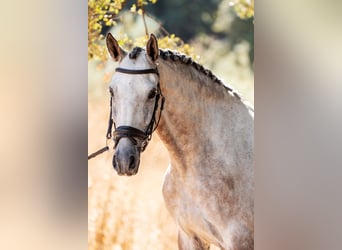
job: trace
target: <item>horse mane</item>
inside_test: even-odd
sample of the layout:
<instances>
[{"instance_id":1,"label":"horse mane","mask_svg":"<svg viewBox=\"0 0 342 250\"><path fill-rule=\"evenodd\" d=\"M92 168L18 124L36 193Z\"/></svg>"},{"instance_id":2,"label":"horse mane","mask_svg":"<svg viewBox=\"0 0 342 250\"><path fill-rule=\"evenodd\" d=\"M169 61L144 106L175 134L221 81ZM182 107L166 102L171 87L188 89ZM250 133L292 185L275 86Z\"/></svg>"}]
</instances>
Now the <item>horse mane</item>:
<instances>
[{"instance_id":1,"label":"horse mane","mask_svg":"<svg viewBox=\"0 0 342 250\"><path fill-rule=\"evenodd\" d=\"M197 71L204 75L208 77L214 82L218 84L224 88L229 92L231 93L239 100L249 109L254 112L254 109L242 98L240 94L235 91L234 89L229 86L228 86L220 79L212 73L212 71L206 68L202 65L196 62L190 57L180 53L176 51L169 50L159 49L159 53L160 57L161 58L166 61L170 60L174 62L179 62L183 64L192 66ZM140 47L134 47L132 51L129 54L129 58L132 59L136 59L139 55L144 49Z\"/></svg>"},{"instance_id":2,"label":"horse mane","mask_svg":"<svg viewBox=\"0 0 342 250\"><path fill-rule=\"evenodd\" d=\"M143 49L139 47L134 47L133 49L129 54L129 58L132 59L136 59L140 53L142 50L143 52Z\"/></svg>"}]
</instances>

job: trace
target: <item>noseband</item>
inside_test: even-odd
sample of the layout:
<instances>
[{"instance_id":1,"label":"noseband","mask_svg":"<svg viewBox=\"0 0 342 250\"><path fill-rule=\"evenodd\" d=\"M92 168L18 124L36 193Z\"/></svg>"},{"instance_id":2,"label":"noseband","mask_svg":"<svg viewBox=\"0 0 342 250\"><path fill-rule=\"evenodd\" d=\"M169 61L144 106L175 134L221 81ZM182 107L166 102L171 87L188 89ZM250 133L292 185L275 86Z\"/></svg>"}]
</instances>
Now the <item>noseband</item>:
<instances>
[{"instance_id":1,"label":"noseband","mask_svg":"<svg viewBox=\"0 0 342 250\"><path fill-rule=\"evenodd\" d=\"M115 143L114 149L122 138L127 138L131 140L133 144L137 146L141 153L143 152L148 144L152 137L152 133L155 131L158 126L163 108L164 104L165 98L162 94L160 87L159 81L158 80L157 89L157 93L155 97L155 103L153 112L151 120L145 131L129 126L120 126L116 128L112 116L112 98L111 96L110 113L109 122L108 126L107 135L106 134L107 139L112 139L112 129L113 123L115 129L113 135L113 139ZM127 74L133 74L137 75L142 74L156 74L159 78L159 73L157 68L137 70L121 68L116 68L116 72ZM158 107L159 100L161 97L161 104L158 119L156 119L156 115ZM139 147L137 139L142 142Z\"/></svg>"}]
</instances>

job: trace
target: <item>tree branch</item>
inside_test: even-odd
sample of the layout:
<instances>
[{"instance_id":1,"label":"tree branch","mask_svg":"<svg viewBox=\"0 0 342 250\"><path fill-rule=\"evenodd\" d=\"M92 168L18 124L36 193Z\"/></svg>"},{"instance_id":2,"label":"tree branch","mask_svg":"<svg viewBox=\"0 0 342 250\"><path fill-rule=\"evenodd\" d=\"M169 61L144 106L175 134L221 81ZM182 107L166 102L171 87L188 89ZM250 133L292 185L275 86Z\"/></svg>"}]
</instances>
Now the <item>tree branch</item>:
<instances>
[{"instance_id":1,"label":"tree branch","mask_svg":"<svg viewBox=\"0 0 342 250\"><path fill-rule=\"evenodd\" d=\"M145 17L145 11L141 6L142 12L142 16L144 25L145 31L146 36L150 36L149 35L148 29Z\"/></svg>"}]
</instances>

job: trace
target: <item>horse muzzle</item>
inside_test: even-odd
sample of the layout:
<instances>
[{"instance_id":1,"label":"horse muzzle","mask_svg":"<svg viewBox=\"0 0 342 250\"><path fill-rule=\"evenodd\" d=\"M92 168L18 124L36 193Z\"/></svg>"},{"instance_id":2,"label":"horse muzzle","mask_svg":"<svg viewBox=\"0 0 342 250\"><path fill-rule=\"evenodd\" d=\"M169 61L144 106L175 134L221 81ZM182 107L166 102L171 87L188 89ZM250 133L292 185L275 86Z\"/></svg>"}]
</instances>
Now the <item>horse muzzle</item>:
<instances>
[{"instance_id":1,"label":"horse muzzle","mask_svg":"<svg viewBox=\"0 0 342 250\"><path fill-rule=\"evenodd\" d=\"M113 157L113 166L116 171L117 171L118 175L122 175L131 176L137 174L140 162L140 152L137 147L133 144L131 140L127 138L122 138L116 147L115 153Z\"/></svg>"}]
</instances>

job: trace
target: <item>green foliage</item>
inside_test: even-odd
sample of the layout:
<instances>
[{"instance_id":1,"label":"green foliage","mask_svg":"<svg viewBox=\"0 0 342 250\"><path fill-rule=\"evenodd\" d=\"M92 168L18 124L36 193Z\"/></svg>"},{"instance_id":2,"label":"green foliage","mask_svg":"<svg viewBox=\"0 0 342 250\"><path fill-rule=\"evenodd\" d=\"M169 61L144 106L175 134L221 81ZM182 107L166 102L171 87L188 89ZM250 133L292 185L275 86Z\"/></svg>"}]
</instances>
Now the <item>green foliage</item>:
<instances>
[{"instance_id":1,"label":"green foliage","mask_svg":"<svg viewBox=\"0 0 342 250\"><path fill-rule=\"evenodd\" d=\"M193 1L185 0L175 0L169 1L163 0L165 1L158 1L157 4L149 6L146 9L148 12L154 15L160 20L162 21L163 25L170 33L174 33L181 37L188 42L199 34L204 33L211 34L211 26L215 20L215 17L218 5L222 0L191 0Z\"/></svg>"},{"instance_id":2,"label":"green foliage","mask_svg":"<svg viewBox=\"0 0 342 250\"><path fill-rule=\"evenodd\" d=\"M234 1L230 1L230 4L234 6L234 9L237 15L242 19L246 19L254 17L254 0L232 0Z\"/></svg>"},{"instance_id":3,"label":"green foliage","mask_svg":"<svg viewBox=\"0 0 342 250\"><path fill-rule=\"evenodd\" d=\"M250 60L253 64L254 58L254 25L253 21L254 11L254 0L195 0L191 1L183 0L175 0L171 1L158 1L157 4L148 6L146 9L149 13L153 13L162 23L167 30L180 36L187 42L194 43L199 37L204 35L212 37L223 42L227 45L229 43L232 47L246 40L249 44L249 54Z\"/></svg>"},{"instance_id":4,"label":"green foliage","mask_svg":"<svg viewBox=\"0 0 342 250\"><path fill-rule=\"evenodd\" d=\"M159 42L160 48L164 48L175 49L186 54L197 58L192 47L188 44L184 43L183 40L194 43L200 35L206 35L230 44L229 46L234 46L244 41L249 43L249 49L250 60L253 64L254 58L254 0L196 0L192 1L180 0L167 1L147 0L133 0L129 1L121 0L88 0L88 59L96 58L104 62L107 58L108 54L105 47L104 36L112 26L126 27L122 33L116 32L115 36L122 47L129 51L134 46L144 46L148 38L147 34L133 39L136 32L128 34L126 26L122 24L122 19L127 20L127 10L139 17L133 22L137 22L141 17L144 22L146 34L152 29L160 37ZM151 28L147 21L151 24L152 19L155 27ZM158 25L158 31L155 30ZM155 18L150 15L155 15Z\"/></svg>"},{"instance_id":5,"label":"green foliage","mask_svg":"<svg viewBox=\"0 0 342 250\"><path fill-rule=\"evenodd\" d=\"M132 5L131 9L130 7L131 12L137 13L141 15L145 12L144 11L145 6L147 6L149 2L153 4L154 4L158 1L156 0L148 0L150 1L142 0L137 0L137 3Z\"/></svg>"},{"instance_id":6,"label":"green foliage","mask_svg":"<svg viewBox=\"0 0 342 250\"><path fill-rule=\"evenodd\" d=\"M225 37L229 38L230 43L234 46L244 41L248 42L250 46L249 53L249 57L252 64L254 61L254 27L253 18L241 18L236 11L237 0L234 5L230 0L223 0L220 4L218 8L217 16L214 24L212 28L215 33L221 37Z\"/></svg>"},{"instance_id":7,"label":"green foliage","mask_svg":"<svg viewBox=\"0 0 342 250\"><path fill-rule=\"evenodd\" d=\"M118 15L122 8L126 0L88 0L88 60L92 58L97 57L103 60L106 56L105 48L100 44L104 37L101 33L103 29L103 26L111 26L115 24L114 18Z\"/></svg>"},{"instance_id":8,"label":"green foliage","mask_svg":"<svg viewBox=\"0 0 342 250\"><path fill-rule=\"evenodd\" d=\"M119 20L118 18L122 13L124 5L127 1L123 0L88 0L88 60L95 58L105 61L108 56L108 54L104 45L104 30L106 26L110 27L119 24L114 20ZM193 56L193 50L189 44L184 43L181 38L171 34L158 39L158 43L160 48L176 49L181 52ZM120 45L128 50L135 46L145 46L148 39L148 36L139 37L135 39L128 37L126 33L124 36L117 38ZM157 3L157 0L138 0L130 7L130 11L138 15L143 15L144 20L145 22L145 7L149 4L153 4Z\"/></svg>"}]
</instances>

